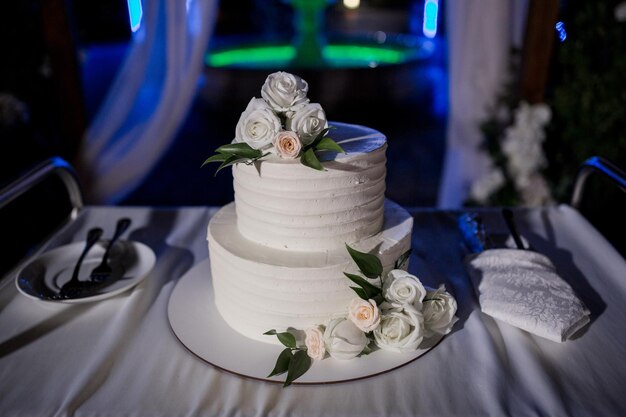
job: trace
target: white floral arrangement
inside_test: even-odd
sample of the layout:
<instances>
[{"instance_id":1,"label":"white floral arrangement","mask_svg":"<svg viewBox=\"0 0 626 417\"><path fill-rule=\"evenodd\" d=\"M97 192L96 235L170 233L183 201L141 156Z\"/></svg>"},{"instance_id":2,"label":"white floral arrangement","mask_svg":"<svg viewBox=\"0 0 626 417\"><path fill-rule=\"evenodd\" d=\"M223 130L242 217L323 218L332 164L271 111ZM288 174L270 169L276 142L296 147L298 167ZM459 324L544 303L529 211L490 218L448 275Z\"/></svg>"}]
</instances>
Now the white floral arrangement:
<instances>
[{"instance_id":1,"label":"white floral arrangement","mask_svg":"<svg viewBox=\"0 0 626 417\"><path fill-rule=\"evenodd\" d=\"M469 198L480 205L490 203L493 196L505 187L510 179L522 205L537 206L552 203L553 201L549 187L541 172L548 164L543 149L543 143L546 137L545 128L551 119L551 109L545 104L541 103L532 105L522 101L515 111L513 124L505 128L499 140L499 148L502 158L492 159L488 171L471 185ZM502 159L499 164L495 163L497 159Z\"/></svg>"},{"instance_id":2,"label":"white floral arrangement","mask_svg":"<svg viewBox=\"0 0 626 417\"><path fill-rule=\"evenodd\" d=\"M336 142L326 135L329 130L326 114L320 104L310 102L308 96L308 83L298 76L285 72L275 72L268 76L261 89L261 98L253 97L240 117L235 130L235 139L229 144L216 149L216 154L206 159L202 166L212 162L221 162L216 172L228 166L238 163L250 164L271 154L283 159L300 159L301 163L316 170L324 170L315 151L332 151L340 153L346 153Z\"/></svg>"},{"instance_id":3,"label":"white floral arrangement","mask_svg":"<svg viewBox=\"0 0 626 417\"><path fill-rule=\"evenodd\" d=\"M404 353L417 350L423 340L436 335L448 334L456 321L457 303L453 296L446 291L443 285L436 289L425 287L417 277L402 269L408 259L410 251L405 252L396 262L394 268L383 277L383 268L379 259L374 255L361 252L346 246L349 253L363 275L370 279L379 278L380 286L375 285L361 276L349 273L344 273L356 286L351 287L358 296L349 303L346 316L333 319L328 323L312 327L304 330L304 341L297 342L296 336L297 330L279 333L274 330L267 331L264 335L275 335L285 348L279 355L274 368L268 377L288 373L283 386L288 386L307 371L312 364L312 360L322 360L328 356L340 360L349 360L361 355L367 355L375 349L380 349L398 353Z\"/></svg>"}]
</instances>

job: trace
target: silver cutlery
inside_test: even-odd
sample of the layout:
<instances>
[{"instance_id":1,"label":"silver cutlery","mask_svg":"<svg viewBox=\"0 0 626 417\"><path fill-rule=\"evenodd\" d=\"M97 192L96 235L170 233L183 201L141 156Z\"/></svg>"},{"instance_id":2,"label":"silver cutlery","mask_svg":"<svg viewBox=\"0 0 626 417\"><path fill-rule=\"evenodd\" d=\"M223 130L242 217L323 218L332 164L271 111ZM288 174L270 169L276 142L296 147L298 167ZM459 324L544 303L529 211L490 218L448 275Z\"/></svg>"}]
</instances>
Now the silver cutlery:
<instances>
[{"instance_id":1,"label":"silver cutlery","mask_svg":"<svg viewBox=\"0 0 626 417\"><path fill-rule=\"evenodd\" d=\"M502 210L502 214L504 218L508 228L511 234L518 249L522 249L522 250L526 249L519 233L515 224L514 217L512 210L506 208Z\"/></svg>"},{"instance_id":2,"label":"silver cutlery","mask_svg":"<svg viewBox=\"0 0 626 417\"><path fill-rule=\"evenodd\" d=\"M112 269L108 262L109 255L112 248L120 236L127 230L131 223L130 218L123 218L118 220L114 234L107 247L100 264L91 271L90 278L92 282L102 282L108 280L112 274Z\"/></svg>"},{"instance_id":3,"label":"silver cutlery","mask_svg":"<svg viewBox=\"0 0 626 417\"><path fill-rule=\"evenodd\" d=\"M88 232L85 246L75 266L70 280L62 286L58 294L59 298L73 298L80 293L87 283L79 280L79 274L81 266L86 255L89 251L99 240L103 232L102 228L91 228Z\"/></svg>"}]
</instances>

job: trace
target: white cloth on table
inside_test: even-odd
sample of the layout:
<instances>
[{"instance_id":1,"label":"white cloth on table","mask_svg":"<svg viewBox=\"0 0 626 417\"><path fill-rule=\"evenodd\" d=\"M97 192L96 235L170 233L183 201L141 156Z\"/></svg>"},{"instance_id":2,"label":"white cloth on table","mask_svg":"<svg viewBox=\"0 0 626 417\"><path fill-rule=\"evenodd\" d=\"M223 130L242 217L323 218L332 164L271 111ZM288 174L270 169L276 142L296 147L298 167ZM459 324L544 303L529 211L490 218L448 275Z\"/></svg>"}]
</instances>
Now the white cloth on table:
<instances>
[{"instance_id":1,"label":"white cloth on table","mask_svg":"<svg viewBox=\"0 0 626 417\"><path fill-rule=\"evenodd\" d=\"M574 210L566 206L516 211L516 218L533 247L550 258L592 312L593 323L574 340L558 344L502 323L481 313L457 243L456 214L425 209L414 209L413 257L409 269L428 285L444 284L457 300L459 321L441 343L421 358L390 372L370 378L340 384L283 386L240 377L217 369L192 355L172 332L168 319L168 300L180 277L196 264L207 259L206 225L215 210L203 207L181 208L116 207L88 207L48 244L48 249L83 240L90 227L101 226L110 237L119 217L131 217L133 224L124 237L150 246L157 255L157 266L141 284L125 293L101 302L78 305L51 305L29 299L18 293L11 275L0 291L0 416L218 416L249 417L376 416L621 416L626 415L626 398L623 393L623 383L626 379L626 302L625 260ZM484 222L503 225L500 210L482 212ZM207 342L220 335L206 334Z\"/></svg>"},{"instance_id":2,"label":"white cloth on table","mask_svg":"<svg viewBox=\"0 0 626 417\"><path fill-rule=\"evenodd\" d=\"M509 249L490 249L475 255L470 256L467 262L468 269L478 296L481 309L485 314L542 337L558 342L563 342L589 322L589 311L567 282L557 274L555 266L546 256L529 250Z\"/></svg>"}]
</instances>

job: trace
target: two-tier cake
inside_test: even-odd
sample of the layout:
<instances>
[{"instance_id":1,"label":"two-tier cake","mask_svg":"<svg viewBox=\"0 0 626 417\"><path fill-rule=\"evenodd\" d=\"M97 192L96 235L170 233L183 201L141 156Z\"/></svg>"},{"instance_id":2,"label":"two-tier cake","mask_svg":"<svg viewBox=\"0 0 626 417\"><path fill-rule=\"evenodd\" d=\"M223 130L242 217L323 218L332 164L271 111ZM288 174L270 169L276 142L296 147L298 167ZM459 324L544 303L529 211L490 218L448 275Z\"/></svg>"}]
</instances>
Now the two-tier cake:
<instances>
[{"instance_id":1,"label":"two-tier cake","mask_svg":"<svg viewBox=\"0 0 626 417\"><path fill-rule=\"evenodd\" d=\"M224 207L211 219L208 229L209 251L216 306L223 318L233 329L250 338L272 343L276 340L262 335L269 329L305 328L326 323L333 318L346 316L348 305L355 295L344 272L356 270L345 247L346 243L360 251L377 254L387 271L410 246L412 218L403 208L384 198L385 187L386 139L382 133L366 127L333 122L329 133L347 153L320 152L319 157L324 171L314 170L293 159L287 160L271 155L266 159L248 165L241 163L233 166L235 202Z\"/></svg>"},{"instance_id":2,"label":"two-tier cake","mask_svg":"<svg viewBox=\"0 0 626 417\"><path fill-rule=\"evenodd\" d=\"M387 141L383 134L370 128L342 123L328 123L322 107L308 99L308 84L298 76L283 72L269 74L261 89L261 98L252 98L237 122L234 141L217 149L204 163L221 163L217 170L232 166L234 181L235 201L220 209L211 219L208 226L208 243L214 299L206 302L213 303L225 323L246 338L284 345L268 378L286 373L285 387L306 373L314 361L329 357L339 360L354 359L381 350L404 354L413 359L424 353L450 331L456 320L456 299L441 285L435 289L424 286L418 277L407 272L413 220L409 213L384 197ZM244 337L238 343L246 344Z\"/></svg>"}]
</instances>

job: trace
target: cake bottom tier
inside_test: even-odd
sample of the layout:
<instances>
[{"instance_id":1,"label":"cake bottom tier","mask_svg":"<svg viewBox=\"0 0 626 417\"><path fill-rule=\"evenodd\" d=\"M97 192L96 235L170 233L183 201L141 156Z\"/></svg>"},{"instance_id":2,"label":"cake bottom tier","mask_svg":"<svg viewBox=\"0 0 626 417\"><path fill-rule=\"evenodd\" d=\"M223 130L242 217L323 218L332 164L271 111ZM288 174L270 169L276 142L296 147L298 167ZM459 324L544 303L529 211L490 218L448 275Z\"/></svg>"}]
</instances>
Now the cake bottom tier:
<instances>
[{"instance_id":1,"label":"cake bottom tier","mask_svg":"<svg viewBox=\"0 0 626 417\"><path fill-rule=\"evenodd\" d=\"M245 238L238 232L235 205L231 204L225 206L214 215L208 225L208 244L216 307L223 318L232 328L246 337L269 343L276 343L277 338L262 335L269 330L285 331L288 327L302 330L315 325L326 325L331 319L347 315L348 302L357 295L351 288L352 283L343 272L358 273L357 268L344 247L327 251L307 252L297 252L272 248L258 244ZM384 223L382 232L357 242L346 242L360 251L376 254L380 259L386 272L392 269L395 262L410 246L413 220L408 212L393 202L385 200ZM378 280L371 280L374 284L379 285Z\"/></svg>"}]
</instances>

